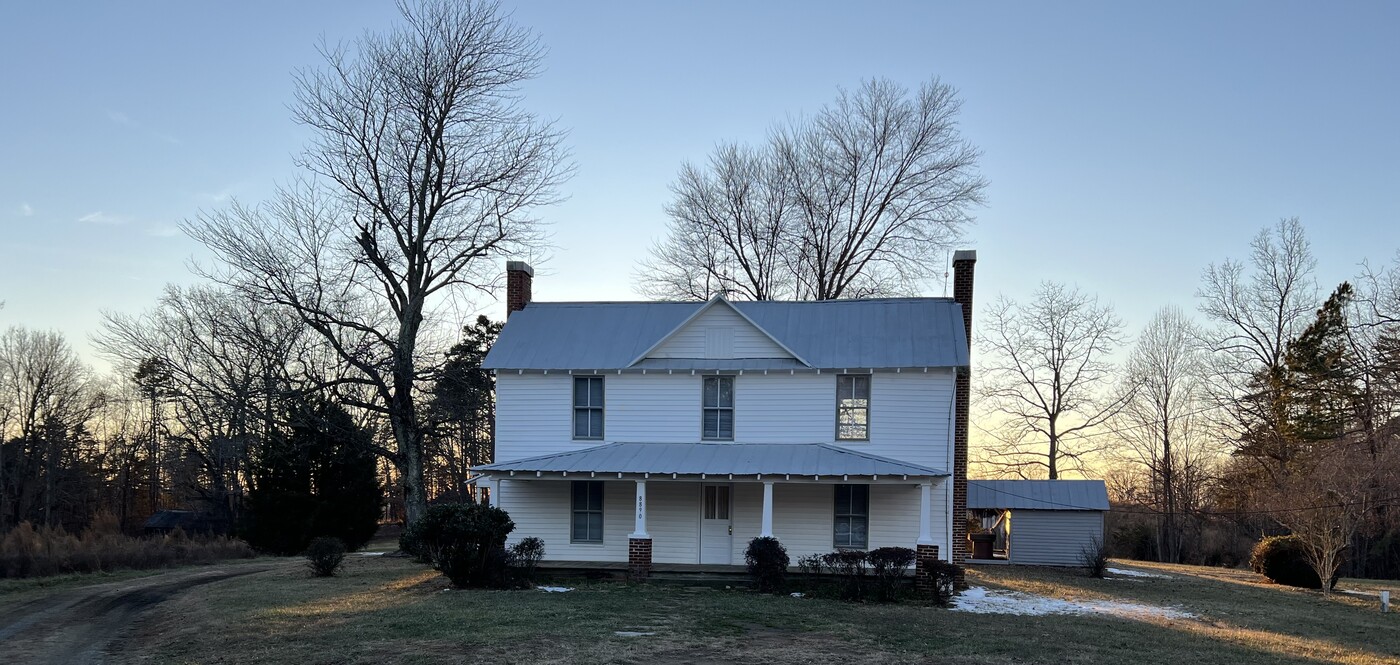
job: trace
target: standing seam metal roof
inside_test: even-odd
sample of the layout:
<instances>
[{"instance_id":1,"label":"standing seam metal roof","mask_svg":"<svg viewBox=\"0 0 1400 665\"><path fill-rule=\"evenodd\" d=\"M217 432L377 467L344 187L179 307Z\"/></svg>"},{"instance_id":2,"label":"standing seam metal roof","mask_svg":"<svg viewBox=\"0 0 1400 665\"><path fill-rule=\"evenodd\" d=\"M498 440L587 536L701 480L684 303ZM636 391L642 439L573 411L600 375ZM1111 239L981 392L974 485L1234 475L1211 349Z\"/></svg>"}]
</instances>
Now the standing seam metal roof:
<instances>
[{"instance_id":1,"label":"standing seam metal roof","mask_svg":"<svg viewBox=\"0 0 1400 665\"><path fill-rule=\"evenodd\" d=\"M744 301L728 303L813 367L827 369L862 368L967 367L968 353L961 305L947 298L895 298L881 299L814 301ZM535 302L512 314L482 366L487 369L552 370L622 370L709 302L635 302L545 303ZM784 359L735 359L732 366L712 359L667 359L671 369L789 369L795 361Z\"/></svg>"},{"instance_id":2,"label":"standing seam metal roof","mask_svg":"<svg viewBox=\"0 0 1400 665\"><path fill-rule=\"evenodd\" d=\"M648 443L611 443L585 449L479 466L475 471L638 473L695 475L725 475L788 474L798 476L896 476L937 477L949 475L943 471L825 444Z\"/></svg>"},{"instance_id":3,"label":"standing seam metal roof","mask_svg":"<svg viewBox=\"0 0 1400 665\"><path fill-rule=\"evenodd\" d=\"M968 509L1078 510L1106 511L1110 509L1105 483L1101 480L968 480Z\"/></svg>"}]
</instances>

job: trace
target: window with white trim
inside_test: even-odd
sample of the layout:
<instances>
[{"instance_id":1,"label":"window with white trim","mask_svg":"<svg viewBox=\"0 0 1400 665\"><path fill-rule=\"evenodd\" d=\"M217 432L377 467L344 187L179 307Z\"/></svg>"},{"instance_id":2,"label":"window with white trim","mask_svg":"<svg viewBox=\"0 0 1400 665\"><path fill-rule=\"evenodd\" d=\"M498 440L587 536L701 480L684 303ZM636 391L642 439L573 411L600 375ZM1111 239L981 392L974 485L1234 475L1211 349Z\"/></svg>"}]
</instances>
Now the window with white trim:
<instances>
[{"instance_id":1,"label":"window with white trim","mask_svg":"<svg viewBox=\"0 0 1400 665\"><path fill-rule=\"evenodd\" d=\"M702 438L706 440L734 440L734 376L715 376L704 378L703 384L702 427Z\"/></svg>"},{"instance_id":2,"label":"window with white trim","mask_svg":"<svg viewBox=\"0 0 1400 665\"><path fill-rule=\"evenodd\" d=\"M868 545L869 506L869 485L835 485L834 529L834 546L839 549L865 549Z\"/></svg>"},{"instance_id":3,"label":"window with white trim","mask_svg":"<svg viewBox=\"0 0 1400 665\"><path fill-rule=\"evenodd\" d=\"M871 375L837 375L837 440L869 440L870 389Z\"/></svg>"},{"instance_id":4,"label":"window with white trim","mask_svg":"<svg viewBox=\"0 0 1400 665\"><path fill-rule=\"evenodd\" d=\"M572 514L571 541L578 543L603 543L603 481L573 481L571 485L572 493Z\"/></svg>"},{"instance_id":5,"label":"window with white trim","mask_svg":"<svg viewBox=\"0 0 1400 665\"><path fill-rule=\"evenodd\" d=\"M604 377L600 376L574 377L574 420L573 439L602 439L604 435Z\"/></svg>"}]
</instances>

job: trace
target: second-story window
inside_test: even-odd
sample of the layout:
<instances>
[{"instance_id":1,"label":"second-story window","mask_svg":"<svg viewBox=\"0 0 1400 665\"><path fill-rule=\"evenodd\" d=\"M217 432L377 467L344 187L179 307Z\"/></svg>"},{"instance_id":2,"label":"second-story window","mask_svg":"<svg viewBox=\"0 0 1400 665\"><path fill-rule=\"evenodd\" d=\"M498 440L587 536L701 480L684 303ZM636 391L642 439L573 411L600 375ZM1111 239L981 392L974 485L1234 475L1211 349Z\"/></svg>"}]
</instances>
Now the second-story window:
<instances>
[{"instance_id":1,"label":"second-story window","mask_svg":"<svg viewBox=\"0 0 1400 665\"><path fill-rule=\"evenodd\" d=\"M729 376L704 377L703 387L702 438L708 440L734 440L734 378Z\"/></svg>"},{"instance_id":2,"label":"second-story window","mask_svg":"<svg viewBox=\"0 0 1400 665\"><path fill-rule=\"evenodd\" d=\"M870 375L839 375L837 379L837 440L869 440L870 389Z\"/></svg>"},{"instance_id":3,"label":"second-story window","mask_svg":"<svg viewBox=\"0 0 1400 665\"><path fill-rule=\"evenodd\" d=\"M604 380L602 376L574 377L574 404L573 430L575 439L602 439L604 435Z\"/></svg>"}]
</instances>

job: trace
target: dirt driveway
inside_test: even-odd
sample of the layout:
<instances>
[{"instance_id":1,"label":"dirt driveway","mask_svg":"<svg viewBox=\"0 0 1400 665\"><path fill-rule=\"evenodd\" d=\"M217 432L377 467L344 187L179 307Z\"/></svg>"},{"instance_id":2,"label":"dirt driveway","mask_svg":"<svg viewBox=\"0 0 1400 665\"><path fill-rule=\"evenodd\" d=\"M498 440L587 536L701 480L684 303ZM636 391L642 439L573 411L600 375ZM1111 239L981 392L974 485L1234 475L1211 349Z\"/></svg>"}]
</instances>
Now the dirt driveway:
<instances>
[{"instance_id":1,"label":"dirt driveway","mask_svg":"<svg viewBox=\"0 0 1400 665\"><path fill-rule=\"evenodd\" d=\"M103 663L120 650L122 637L148 612L161 603L193 587L235 577L271 570L275 566L263 564L243 564L177 570L152 576L56 592L52 595L9 606L0 601L0 663Z\"/></svg>"}]
</instances>

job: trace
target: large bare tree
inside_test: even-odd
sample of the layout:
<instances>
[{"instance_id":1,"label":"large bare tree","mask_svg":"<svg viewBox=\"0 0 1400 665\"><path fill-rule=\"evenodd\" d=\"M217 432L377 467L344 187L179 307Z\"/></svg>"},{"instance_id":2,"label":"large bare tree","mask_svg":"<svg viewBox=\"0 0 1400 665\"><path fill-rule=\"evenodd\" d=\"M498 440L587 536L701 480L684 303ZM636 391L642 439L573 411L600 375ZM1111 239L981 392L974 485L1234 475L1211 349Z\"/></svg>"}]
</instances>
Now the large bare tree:
<instances>
[{"instance_id":1,"label":"large bare tree","mask_svg":"<svg viewBox=\"0 0 1400 665\"><path fill-rule=\"evenodd\" d=\"M701 299L722 291L747 299L824 299L915 293L923 281L940 275L949 249L972 219L971 210L982 203L985 181L977 171L979 152L962 137L956 121L962 106L954 88L934 78L913 93L890 80L869 80L853 91L841 90L836 100L809 117L794 120L774 131L767 143L759 147L721 144L704 167L686 163L673 187L674 199L667 209L670 220L667 237L657 243L637 274L639 289L652 297Z\"/></svg>"},{"instance_id":2,"label":"large bare tree","mask_svg":"<svg viewBox=\"0 0 1400 665\"><path fill-rule=\"evenodd\" d=\"M1207 383L1212 400L1219 406L1217 422L1237 443L1237 453L1265 465L1266 474L1283 475L1297 450L1286 428L1285 365L1288 344L1309 325L1320 298L1313 276L1316 262L1300 220L1291 217L1260 231L1252 241L1249 262L1230 260L1207 267L1199 291L1200 309L1213 323L1204 340L1209 351L1212 380Z\"/></svg>"},{"instance_id":3,"label":"large bare tree","mask_svg":"<svg viewBox=\"0 0 1400 665\"><path fill-rule=\"evenodd\" d=\"M993 440L978 462L996 472L1029 477L1059 478L1067 466L1082 470L1089 456L1104 449L1107 439L1092 440L1093 431L1110 420L1129 398L1109 391L1116 376L1108 357L1122 341L1122 324L1112 308L1076 288L1045 281L1025 304L1002 295L987 308L976 344L983 356L978 370L983 380L979 390L993 426L987 429Z\"/></svg>"},{"instance_id":4,"label":"large bare tree","mask_svg":"<svg viewBox=\"0 0 1400 665\"><path fill-rule=\"evenodd\" d=\"M1182 562L1185 527L1181 516L1199 508L1204 500L1210 462L1216 457L1207 426L1204 353L1196 324L1181 310L1170 305L1158 311L1140 334L1128 359L1122 389L1128 397L1112 426L1121 442L1116 456L1141 469L1147 482L1139 499L1160 514L1157 538L1158 554L1162 561Z\"/></svg>"},{"instance_id":5,"label":"large bare tree","mask_svg":"<svg viewBox=\"0 0 1400 665\"><path fill-rule=\"evenodd\" d=\"M416 520L427 510L423 484L423 429L419 419L420 381L442 354L423 347L437 304L462 293L493 291L501 257L528 255L542 244L542 232L533 211L556 198L556 186L569 174L560 131L520 106L519 86L539 72L543 49L532 32L513 23L494 2L425 0L400 6L404 24L388 33L365 35L349 49L322 49L327 66L299 73L293 116L316 136L297 163L310 173L259 206L237 205L184 223L185 230L212 250L225 267L205 272L259 301L290 309L322 337L352 372L339 381L361 385L370 395L356 404L386 417L396 445L390 458L400 472L408 520Z\"/></svg>"}]
</instances>

